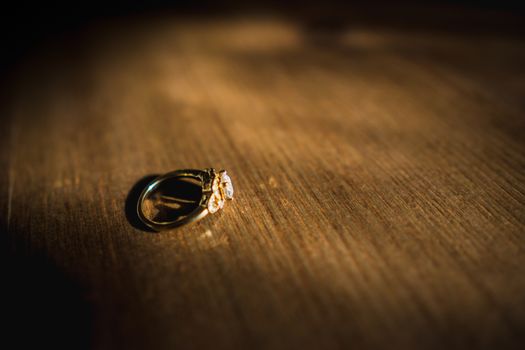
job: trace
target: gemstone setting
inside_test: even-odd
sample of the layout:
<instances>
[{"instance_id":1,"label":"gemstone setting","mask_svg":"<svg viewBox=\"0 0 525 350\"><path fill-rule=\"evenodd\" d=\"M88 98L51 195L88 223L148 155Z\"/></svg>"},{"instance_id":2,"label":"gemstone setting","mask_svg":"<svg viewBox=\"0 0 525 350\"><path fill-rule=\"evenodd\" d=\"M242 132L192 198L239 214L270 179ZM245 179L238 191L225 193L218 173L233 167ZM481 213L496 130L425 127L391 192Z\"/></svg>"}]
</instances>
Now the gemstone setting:
<instances>
[{"instance_id":1,"label":"gemstone setting","mask_svg":"<svg viewBox=\"0 0 525 350\"><path fill-rule=\"evenodd\" d=\"M207 208L210 213L214 213L218 211L223 208L226 200L232 200L234 191L232 182L230 176L223 170L217 174L212 170L211 176L212 180L211 187L211 194L207 204Z\"/></svg>"}]
</instances>

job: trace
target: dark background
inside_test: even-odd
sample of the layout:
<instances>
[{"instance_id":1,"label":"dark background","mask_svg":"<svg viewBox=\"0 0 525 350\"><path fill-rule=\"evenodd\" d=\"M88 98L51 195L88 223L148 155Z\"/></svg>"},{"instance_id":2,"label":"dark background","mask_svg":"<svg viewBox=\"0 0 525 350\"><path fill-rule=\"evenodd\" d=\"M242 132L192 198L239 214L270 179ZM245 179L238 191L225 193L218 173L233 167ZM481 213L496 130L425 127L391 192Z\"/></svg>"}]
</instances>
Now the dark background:
<instances>
[{"instance_id":1,"label":"dark background","mask_svg":"<svg viewBox=\"0 0 525 350\"><path fill-rule=\"evenodd\" d=\"M224 1L168 1L164 0L142 1L135 0L127 1L82 1L67 2L57 1L45 2L24 0L3 2L1 10L1 32L4 51L2 58L3 66L11 64L24 54L47 40L54 40L80 30L86 25L99 20L131 16L152 16L169 13L176 16L187 17L212 17L245 14L277 14L318 26L334 28L349 20L356 24L365 23L369 25L403 27L411 27L415 30L421 27L450 31L458 30L476 33L512 33L516 35L523 35L523 26L520 22L525 8L524 2L487 0L473 1L337 1ZM500 21L497 17L513 15L508 21ZM491 16L496 16L495 22Z\"/></svg>"}]
</instances>

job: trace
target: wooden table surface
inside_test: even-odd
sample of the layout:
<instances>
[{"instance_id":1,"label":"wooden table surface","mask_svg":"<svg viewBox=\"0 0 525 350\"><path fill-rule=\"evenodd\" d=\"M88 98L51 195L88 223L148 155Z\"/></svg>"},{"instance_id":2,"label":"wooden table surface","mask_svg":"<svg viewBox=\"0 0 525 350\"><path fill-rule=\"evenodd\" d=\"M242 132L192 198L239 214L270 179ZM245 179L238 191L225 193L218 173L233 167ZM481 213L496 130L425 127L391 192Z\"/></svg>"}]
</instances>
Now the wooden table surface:
<instances>
[{"instance_id":1,"label":"wooden table surface","mask_svg":"<svg viewBox=\"0 0 525 350\"><path fill-rule=\"evenodd\" d=\"M151 349L254 348L299 349L519 348L525 340L525 40L515 36L397 29L356 25L319 33L297 21L276 17L187 20L166 18L102 23L48 45L19 65L4 91L0 137L0 207L5 253L2 314L11 325L6 334L22 344L33 340L77 348L114 349ZM151 233L138 229L129 211L135 191L143 178L181 168L211 167L228 169L234 182L237 197L220 213L174 231Z\"/></svg>"}]
</instances>

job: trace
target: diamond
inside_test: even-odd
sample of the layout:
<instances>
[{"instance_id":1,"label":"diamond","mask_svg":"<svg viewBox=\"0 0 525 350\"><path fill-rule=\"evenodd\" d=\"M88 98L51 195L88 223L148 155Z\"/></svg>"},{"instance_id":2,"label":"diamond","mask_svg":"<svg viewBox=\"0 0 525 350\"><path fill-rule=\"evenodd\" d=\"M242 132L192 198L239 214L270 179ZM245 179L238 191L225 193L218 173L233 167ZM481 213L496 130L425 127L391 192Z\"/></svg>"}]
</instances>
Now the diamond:
<instances>
[{"instance_id":1,"label":"diamond","mask_svg":"<svg viewBox=\"0 0 525 350\"><path fill-rule=\"evenodd\" d=\"M219 196L215 193L213 193L210 198L208 202L208 206L207 207L209 212L213 214L214 213L223 208L224 204L224 198L223 200L219 194Z\"/></svg>"},{"instance_id":2,"label":"diamond","mask_svg":"<svg viewBox=\"0 0 525 350\"><path fill-rule=\"evenodd\" d=\"M225 171L221 173L221 186L224 192L226 199L232 199L234 191L231 179L227 174Z\"/></svg>"}]
</instances>

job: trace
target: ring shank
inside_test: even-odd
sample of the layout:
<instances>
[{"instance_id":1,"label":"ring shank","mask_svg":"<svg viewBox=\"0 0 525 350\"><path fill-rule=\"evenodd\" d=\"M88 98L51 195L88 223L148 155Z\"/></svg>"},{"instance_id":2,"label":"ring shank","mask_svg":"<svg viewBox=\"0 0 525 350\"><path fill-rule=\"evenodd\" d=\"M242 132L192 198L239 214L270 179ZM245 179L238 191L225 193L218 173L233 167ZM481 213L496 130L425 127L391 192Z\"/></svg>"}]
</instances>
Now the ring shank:
<instances>
[{"instance_id":1,"label":"ring shank","mask_svg":"<svg viewBox=\"0 0 525 350\"><path fill-rule=\"evenodd\" d=\"M138 216L143 223L155 231L159 231L173 228L198 221L205 217L209 212L206 205L206 201L208 197L207 193L210 189L210 175L208 171L195 169L181 169L163 175L158 177L148 184L139 197L137 204L137 212ZM197 207L187 215L179 218L177 220L166 222L159 222L149 219L144 213L142 209L143 204L146 199L152 193L164 182L169 179L175 179L178 178L192 178L200 181L202 190L202 194L201 199Z\"/></svg>"}]
</instances>

